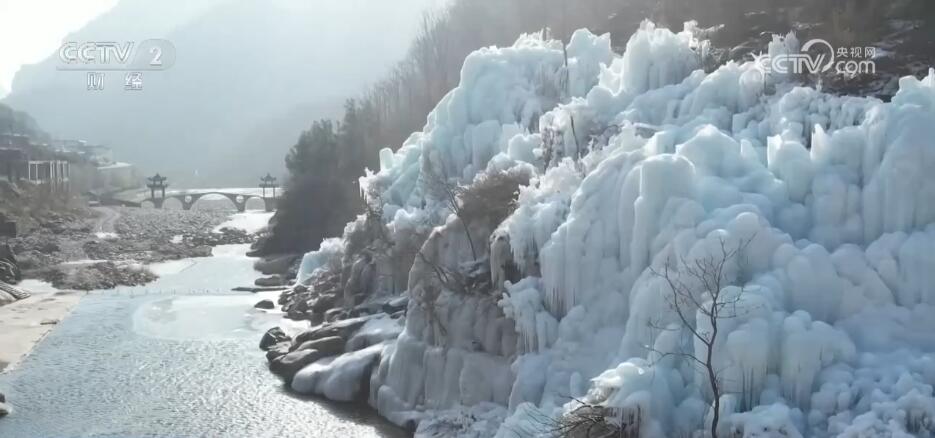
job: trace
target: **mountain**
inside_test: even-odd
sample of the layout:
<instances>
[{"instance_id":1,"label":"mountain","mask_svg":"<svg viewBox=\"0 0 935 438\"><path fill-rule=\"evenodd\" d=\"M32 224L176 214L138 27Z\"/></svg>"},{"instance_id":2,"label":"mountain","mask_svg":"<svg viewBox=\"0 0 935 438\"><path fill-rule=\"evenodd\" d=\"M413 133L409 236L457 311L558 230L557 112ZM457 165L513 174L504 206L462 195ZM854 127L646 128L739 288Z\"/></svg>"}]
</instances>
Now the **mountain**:
<instances>
[{"instance_id":1,"label":"mountain","mask_svg":"<svg viewBox=\"0 0 935 438\"><path fill-rule=\"evenodd\" d=\"M173 178L176 186L207 184L253 184L260 174L281 172L283 155L314 118L332 116L366 84L379 78L392 62L403 55L420 19L420 12L434 0L405 0L393 2L370 2L365 0L301 2L297 0L212 0L205 2L125 0L69 37L65 41L136 41L157 38L169 40L176 48L177 60L169 70L144 72L142 91L124 91L124 72L106 72L104 91L87 91L85 72L58 71L58 53L35 65L23 67L13 81L12 91L4 102L30 113L53 135L64 138L79 138L111 145L119 159L136 163L149 172L160 172Z\"/></svg>"}]
</instances>

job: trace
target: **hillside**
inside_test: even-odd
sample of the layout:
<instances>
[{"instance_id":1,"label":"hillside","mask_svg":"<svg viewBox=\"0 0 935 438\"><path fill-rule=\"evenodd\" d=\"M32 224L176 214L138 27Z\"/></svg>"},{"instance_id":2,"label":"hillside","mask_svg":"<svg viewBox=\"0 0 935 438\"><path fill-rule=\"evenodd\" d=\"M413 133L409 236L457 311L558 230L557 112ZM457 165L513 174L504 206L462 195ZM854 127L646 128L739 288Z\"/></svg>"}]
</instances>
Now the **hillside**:
<instances>
[{"instance_id":1,"label":"hillside","mask_svg":"<svg viewBox=\"0 0 935 438\"><path fill-rule=\"evenodd\" d=\"M56 72L57 54L36 65L24 67L17 75L6 102L33 115L53 136L79 138L111 145L122 160L140 163L147 171L167 173L179 185L196 185L204 180L219 184L254 184L258 176L267 172L280 173L284 153L310 119L334 115L347 95L381 76L392 60L401 56L416 27L420 11L432 1L366 2L358 1L305 3L296 1L222 0L207 2L166 1L157 6L164 14L153 13L149 1L125 0L71 36L67 40L138 41L149 38L168 38L175 46L179 57L175 66L166 72L144 72L144 91L124 92L122 75L109 75L103 92L87 92L83 72ZM358 52L367 56L347 56Z\"/></svg>"}]
</instances>

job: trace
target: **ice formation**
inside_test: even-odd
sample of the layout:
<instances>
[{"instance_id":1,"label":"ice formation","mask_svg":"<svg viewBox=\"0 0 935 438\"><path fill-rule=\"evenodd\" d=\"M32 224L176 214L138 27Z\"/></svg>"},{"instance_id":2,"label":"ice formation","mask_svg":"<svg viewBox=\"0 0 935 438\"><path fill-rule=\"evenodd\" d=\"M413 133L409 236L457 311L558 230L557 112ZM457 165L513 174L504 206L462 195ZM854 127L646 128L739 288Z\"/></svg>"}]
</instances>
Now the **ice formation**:
<instances>
[{"instance_id":1,"label":"ice formation","mask_svg":"<svg viewBox=\"0 0 935 438\"><path fill-rule=\"evenodd\" d=\"M394 342L360 351L381 356L370 377L370 403L398 424L425 419L419 430L448 430L472 409L483 410L484 427L464 426L463 432L497 429L501 437L541 433L584 403L606 408L648 437L702 436L712 418L712 387L689 357L704 358L704 345L689 332L711 333L711 320L692 310L683 321L672 304L673 291L662 270L698 293L698 301L712 300L711 288L691 279L691 268L733 247L739 253L724 264L721 294L734 305L730 315L719 321L712 357L722 389L719 435L752 437L841 436L932 436L935 423L935 172L935 71L925 79L903 78L893 102L829 95L759 70L754 62L729 63L709 73L699 70L702 46L688 29L676 34L647 22L630 40L622 57L612 50L609 37L578 30L564 51L561 43L523 35L513 47L483 49L466 58L459 85L433 111L423 132L414 134L397 152L381 152L381 170L361 179L368 200L382 203L383 220L395 239L405 239L422 223L434 227L421 250L428 260L454 269L471 259L467 238L493 262L494 293L467 295L436 284L426 262L417 258L408 274L409 307L404 330ZM456 183L469 184L479 175L519 167L533 171L532 183L521 188L513 213L502 223L463 225L443 200L433 196L423 175L430 168ZM340 241L330 241L302 264L308 275L346 252ZM794 37L778 37L768 48L772 55L798 49ZM504 283L503 258L515 264L523 280ZM313 369L301 372L296 382L327 386Z\"/></svg>"}]
</instances>

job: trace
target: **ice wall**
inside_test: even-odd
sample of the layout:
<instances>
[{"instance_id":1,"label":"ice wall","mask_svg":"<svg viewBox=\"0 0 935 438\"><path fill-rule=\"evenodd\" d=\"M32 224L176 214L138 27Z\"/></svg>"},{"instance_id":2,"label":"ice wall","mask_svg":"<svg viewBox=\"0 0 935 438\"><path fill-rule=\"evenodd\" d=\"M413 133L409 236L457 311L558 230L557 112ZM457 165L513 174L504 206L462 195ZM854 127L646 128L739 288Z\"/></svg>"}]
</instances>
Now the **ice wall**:
<instances>
[{"instance_id":1,"label":"ice wall","mask_svg":"<svg viewBox=\"0 0 935 438\"><path fill-rule=\"evenodd\" d=\"M463 412L484 405L487 422L505 420L499 435L548 430L548 422L574 410L582 401L623 413L637 413L643 436L690 436L712 419L710 383L689 357L704 358L704 347L690 332L712 333L711 323L699 312L682 319L672 306L672 284L658 274L665 269L698 292L699 303L714 299L709 285L692 283L690 268L733 247L739 252L725 264L721 296L732 298L733 311L720 322L713 355L722 390L721 433L743 436L930 436L935 430L935 343L928 335L935 326L935 111L935 71L925 79L903 78L893 102L826 94L759 71L754 63L729 63L708 74L699 69L699 44L688 29L677 34L645 22L620 56L612 52L609 37L576 31L564 52L561 43L524 35L513 47L481 49L466 59L459 84L433 111L423 132L414 134L396 153L382 152L380 172L361 178L365 192L384 201L384 220L391 230L417 216L438 226L421 249L436 263L454 267L470 259L461 225L444 203L430 194L423 176L428 168L454 183L469 184L479 173L532 165L536 177L520 192L514 213L494 230L476 231L499 244L490 254L498 261L508 254L527 278L504 286L504 296L462 296L439 285L418 257L409 275L410 304L404 332L384 354L371 380L371 403L394 422L418 421L426 411ZM769 53L794 50L798 43L791 36L774 40ZM325 264L308 258L309 270ZM425 430L441 427L427 419Z\"/></svg>"}]
</instances>

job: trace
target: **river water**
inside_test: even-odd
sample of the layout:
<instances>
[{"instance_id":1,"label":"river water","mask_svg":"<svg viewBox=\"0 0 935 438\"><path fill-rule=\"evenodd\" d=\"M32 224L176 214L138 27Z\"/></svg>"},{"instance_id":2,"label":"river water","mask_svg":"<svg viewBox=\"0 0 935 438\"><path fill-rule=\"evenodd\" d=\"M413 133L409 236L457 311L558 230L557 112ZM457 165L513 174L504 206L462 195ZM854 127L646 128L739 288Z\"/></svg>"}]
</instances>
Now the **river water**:
<instances>
[{"instance_id":1,"label":"river water","mask_svg":"<svg viewBox=\"0 0 935 438\"><path fill-rule=\"evenodd\" d=\"M174 262L153 266L162 278L148 286L93 293L83 299L70 316L61 322L14 371L0 375L0 388L14 408L13 414L0 420L0 438L97 437L336 437L407 436L364 406L333 404L318 400L304 399L287 392L281 382L267 371L263 353L256 347L264 330L281 323L280 317L252 309L255 302L275 295L231 294L230 288L252 283L255 276L244 245L216 247L214 257Z\"/></svg>"}]
</instances>

